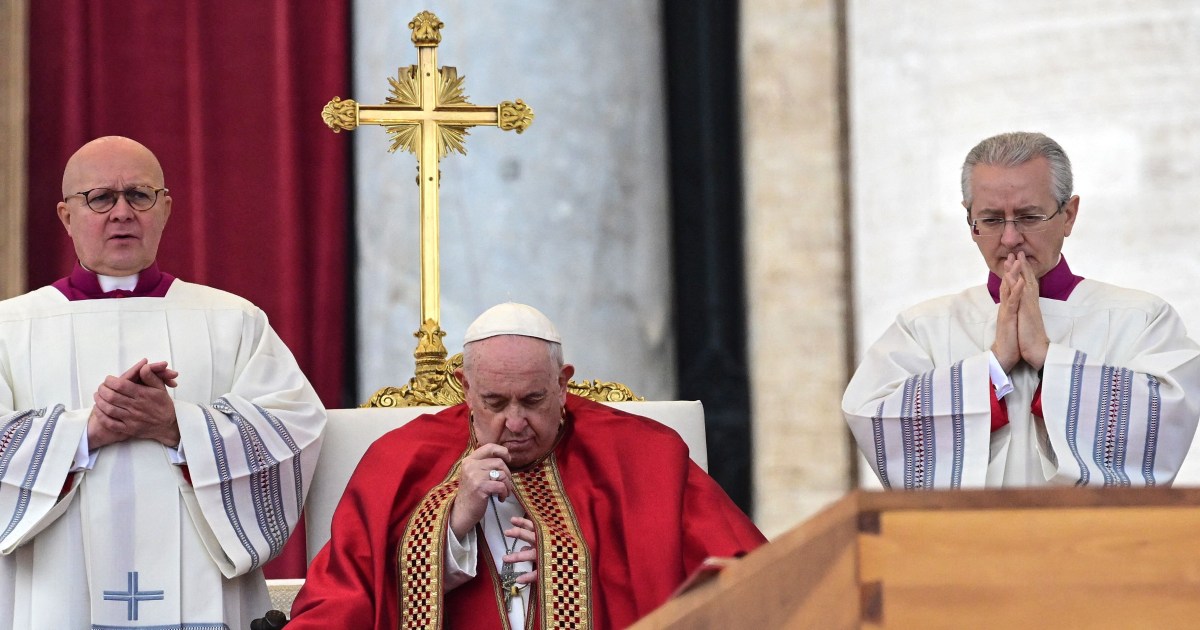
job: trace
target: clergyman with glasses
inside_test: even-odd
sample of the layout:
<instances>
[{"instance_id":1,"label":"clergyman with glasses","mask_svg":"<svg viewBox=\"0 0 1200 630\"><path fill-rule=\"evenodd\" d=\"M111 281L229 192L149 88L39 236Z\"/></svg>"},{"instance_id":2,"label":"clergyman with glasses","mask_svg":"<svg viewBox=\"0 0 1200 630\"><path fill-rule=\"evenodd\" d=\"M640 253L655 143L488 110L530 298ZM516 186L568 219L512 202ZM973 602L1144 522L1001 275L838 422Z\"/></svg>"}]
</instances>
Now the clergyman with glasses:
<instances>
[{"instance_id":1,"label":"clergyman with glasses","mask_svg":"<svg viewBox=\"0 0 1200 630\"><path fill-rule=\"evenodd\" d=\"M1168 485L1174 480L1192 441L1200 414L1200 346L1190 339L1178 314L1162 298L1076 275L1060 252L1078 217L1081 197L1073 194L1071 165L1061 145L1041 133L1005 133L982 141L969 152L962 167L962 191L968 229L990 272L986 283L906 309L868 351L844 393L842 409L863 455L885 487L911 489L1062 485L1125 486Z\"/></svg>"},{"instance_id":2,"label":"clergyman with glasses","mask_svg":"<svg viewBox=\"0 0 1200 630\"><path fill-rule=\"evenodd\" d=\"M159 162L145 146L128 138L112 136L88 142L67 161L58 213L79 259L69 276L0 305L0 628L242 628L270 603L260 567L280 550L297 521L321 445L326 413L316 394L260 309L238 296L171 277L156 266L159 241L173 207Z\"/></svg>"}]
</instances>

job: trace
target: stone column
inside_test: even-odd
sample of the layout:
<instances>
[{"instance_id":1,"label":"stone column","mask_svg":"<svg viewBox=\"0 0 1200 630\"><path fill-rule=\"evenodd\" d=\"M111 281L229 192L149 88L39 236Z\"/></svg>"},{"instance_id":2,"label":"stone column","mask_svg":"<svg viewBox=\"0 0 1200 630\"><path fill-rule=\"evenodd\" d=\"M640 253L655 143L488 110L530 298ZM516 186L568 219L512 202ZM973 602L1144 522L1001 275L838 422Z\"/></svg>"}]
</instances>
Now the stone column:
<instances>
[{"instance_id":1,"label":"stone column","mask_svg":"<svg viewBox=\"0 0 1200 630\"><path fill-rule=\"evenodd\" d=\"M840 0L741 0L741 52L744 125L746 240L754 442L756 522L769 537L783 532L847 492L850 476L849 437L840 413L840 400L847 378L848 308L845 164L842 118Z\"/></svg>"},{"instance_id":2,"label":"stone column","mask_svg":"<svg viewBox=\"0 0 1200 630\"><path fill-rule=\"evenodd\" d=\"M27 185L26 174L27 43L28 15L26 0L4 0L0 5L0 105L0 137L5 139L0 148L0 191L5 191L0 200L0 300L25 292L26 263L25 250L25 225Z\"/></svg>"},{"instance_id":3,"label":"stone column","mask_svg":"<svg viewBox=\"0 0 1200 630\"><path fill-rule=\"evenodd\" d=\"M465 327L484 309L506 299L528 303L544 311L560 327L568 360L576 365L578 378L622 381L647 398L672 398L675 390L671 312L660 21L657 2L623 0L613 3L442 3L435 11L444 24L437 63L457 67L471 101L482 105L521 98L534 108L537 118L523 136L490 128L473 128L466 144L468 156L454 154L441 161L441 314L448 352L459 352ZM363 398L383 385L402 385L413 373L414 332L419 324L418 188L414 183L416 163L412 155L387 155L388 138L380 127L353 131L355 147L360 392ZM417 59L407 24L425 5L414 2L359 0L355 5L354 94L359 103L381 103L388 92L387 78Z\"/></svg>"}]
</instances>

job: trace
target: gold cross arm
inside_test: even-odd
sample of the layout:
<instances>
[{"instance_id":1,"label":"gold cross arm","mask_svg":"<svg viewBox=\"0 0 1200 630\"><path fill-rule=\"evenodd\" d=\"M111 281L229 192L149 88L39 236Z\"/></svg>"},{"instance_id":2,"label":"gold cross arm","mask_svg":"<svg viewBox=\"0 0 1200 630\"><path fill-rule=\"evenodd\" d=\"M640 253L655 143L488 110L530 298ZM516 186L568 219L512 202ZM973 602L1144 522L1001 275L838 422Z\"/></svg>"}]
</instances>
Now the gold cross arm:
<instances>
[{"instance_id":1,"label":"gold cross arm","mask_svg":"<svg viewBox=\"0 0 1200 630\"><path fill-rule=\"evenodd\" d=\"M394 125L419 124L427 121L444 125L478 126L483 125L496 126L505 131L514 130L520 134L532 123L533 110L521 100L505 101L494 107L469 105L438 107L432 112L395 105L362 105L353 100L335 97L326 106L323 115L326 123L335 133L345 130L352 130L361 125Z\"/></svg>"}]
</instances>

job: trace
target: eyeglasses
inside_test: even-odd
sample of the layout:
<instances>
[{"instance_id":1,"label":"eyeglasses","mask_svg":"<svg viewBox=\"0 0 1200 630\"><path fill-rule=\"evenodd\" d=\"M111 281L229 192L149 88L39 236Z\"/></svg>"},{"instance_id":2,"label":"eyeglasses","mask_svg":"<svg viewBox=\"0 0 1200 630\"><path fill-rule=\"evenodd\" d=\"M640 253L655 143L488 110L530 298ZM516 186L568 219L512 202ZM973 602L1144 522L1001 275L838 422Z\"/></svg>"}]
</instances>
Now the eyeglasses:
<instances>
[{"instance_id":1,"label":"eyeglasses","mask_svg":"<svg viewBox=\"0 0 1200 630\"><path fill-rule=\"evenodd\" d=\"M1039 214L1022 215L1010 220L999 217L986 217L973 220L971 224L973 233L977 236L995 236L1000 235L1005 231L1007 223L1012 223L1017 231L1022 234L1038 233L1045 230L1048 222L1062 211L1064 205L1060 205L1054 213L1049 215Z\"/></svg>"},{"instance_id":2,"label":"eyeglasses","mask_svg":"<svg viewBox=\"0 0 1200 630\"><path fill-rule=\"evenodd\" d=\"M159 193L169 193L168 188L156 188L149 186L136 186L122 190L118 190L102 187L79 192L64 197L63 202L75 196L83 196L86 204L92 211L101 214L109 212L116 204L119 197L123 196L129 206L137 211L148 211L156 204Z\"/></svg>"}]
</instances>

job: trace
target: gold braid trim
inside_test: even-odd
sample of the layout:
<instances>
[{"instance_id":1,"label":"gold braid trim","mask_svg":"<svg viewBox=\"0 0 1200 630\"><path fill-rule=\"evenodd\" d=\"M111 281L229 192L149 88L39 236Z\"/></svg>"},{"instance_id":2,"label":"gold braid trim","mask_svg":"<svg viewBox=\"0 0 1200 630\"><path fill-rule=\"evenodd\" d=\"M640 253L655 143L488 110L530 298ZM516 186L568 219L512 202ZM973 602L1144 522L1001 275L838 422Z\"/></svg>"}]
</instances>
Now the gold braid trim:
<instances>
[{"instance_id":1,"label":"gold braid trim","mask_svg":"<svg viewBox=\"0 0 1200 630\"><path fill-rule=\"evenodd\" d=\"M400 542L397 559L399 598L402 628L421 628L436 630L442 628L442 572L448 515L459 485L461 458L452 468L443 483L435 487L421 500L409 521Z\"/></svg>"},{"instance_id":2,"label":"gold braid trim","mask_svg":"<svg viewBox=\"0 0 1200 630\"><path fill-rule=\"evenodd\" d=\"M589 630L592 626L590 600L590 554L560 479L554 455L550 454L528 470L513 472L512 480L529 518L535 525L538 535L538 589L534 601L541 601L541 629ZM458 489L462 458L448 472L446 480L428 492L418 505L405 528L398 550L398 583L401 612L401 627L439 630L442 626L442 587L443 555L449 512ZM498 585L495 589L498 607L504 611ZM472 444L463 457L474 449Z\"/></svg>"},{"instance_id":3,"label":"gold braid trim","mask_svg":"<svg viewBox=\"0 0 1200 630\"><path fill-rule=\"evenodd\" d=\"M552 454L529 469L513 473L513 482L523 500L529 518L538 530L539 556L538 567L539 575L538 584L543 605L541 609L541 626L543 630L560 629L587 630L591 627L590 586L590 556L569 501L560 481L555 458Z\"/></svg>"}]
</instances>

